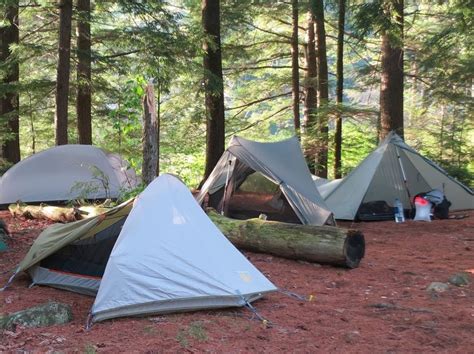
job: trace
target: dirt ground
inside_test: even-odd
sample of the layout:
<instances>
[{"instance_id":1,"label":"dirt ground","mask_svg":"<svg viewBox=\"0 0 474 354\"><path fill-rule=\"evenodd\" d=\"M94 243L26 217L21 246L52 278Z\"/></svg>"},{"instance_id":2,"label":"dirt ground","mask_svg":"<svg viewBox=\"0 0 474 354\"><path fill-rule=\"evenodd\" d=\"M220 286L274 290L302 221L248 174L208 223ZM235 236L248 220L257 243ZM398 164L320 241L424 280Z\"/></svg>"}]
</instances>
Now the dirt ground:
<instances>
[{"instance_id":1,"label":"dirt ground","mask_svg":"<svg viewBox=\"0 0 474 354\"><path fill-rule=\"evenodd\" d=\"M474 274L469 285L462 287L450 285L447 291L439 293L428 292L426 288L433 282L446 282L453 274L463 271L474 272L474 212L468 212L469 217L458 220L440 220L429 223L409 221L403 224L393 222L339 223L340 226L357 228L365 232L366 254L359 268L351 270L329 266L291 261L263 254L246 253L249 259L278 287L306 296L313 295L313 301L302 301L280 293L273 293L253 303L259 314L270 322L272 326L266 326L245 308L111 320L95 324L90 331L85 331L86 318L94 298L46 287L35 286L29 290L29 276L21 274L6 291L0 293L0 312L12 312L52 300L72 305L74 319L70 324L39 329L17 328L15 332L7 331L0 332L0 352L149 352L228 352L369 353L441 352L446 353L474 353ZM5 284L12 270L24 255L39 232L47 226L46 222L13 219L5 212L0 212L0 217L7 222L13 234L9 251L0 253L0 286Z\"/></svg>"}]
</instances>

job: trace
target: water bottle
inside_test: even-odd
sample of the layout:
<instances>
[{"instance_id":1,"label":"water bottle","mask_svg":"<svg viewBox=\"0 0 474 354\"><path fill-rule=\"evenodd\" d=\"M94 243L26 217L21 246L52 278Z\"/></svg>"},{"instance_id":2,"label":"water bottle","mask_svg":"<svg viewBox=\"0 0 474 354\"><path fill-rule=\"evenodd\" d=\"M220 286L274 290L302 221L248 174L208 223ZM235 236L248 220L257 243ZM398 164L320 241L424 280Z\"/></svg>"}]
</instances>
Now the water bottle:
<instances>
[{"instance_id":1,"label":"water bottle","mask_svg":"<svg viewBox=\"0 0 474 354\"><path fill-rule=\"evenodd\" d=\"M400 223L406 222L405 221L404 212L403 206L401 202L398 198L396 198L394 203L395 209L395 222Z\"/></svg>"}]
</instances>

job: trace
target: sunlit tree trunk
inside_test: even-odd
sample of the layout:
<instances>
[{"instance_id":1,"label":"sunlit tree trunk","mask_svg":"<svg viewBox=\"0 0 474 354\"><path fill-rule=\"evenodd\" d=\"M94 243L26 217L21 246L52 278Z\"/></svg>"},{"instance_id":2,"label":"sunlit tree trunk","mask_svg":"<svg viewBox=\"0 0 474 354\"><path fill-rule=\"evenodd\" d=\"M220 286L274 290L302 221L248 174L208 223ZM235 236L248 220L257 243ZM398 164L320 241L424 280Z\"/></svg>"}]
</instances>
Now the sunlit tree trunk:
<instances>
[{"instance_id":1,"label":"sunlit tree trunk","mask_svg":"<svg viewBox=\"0 0 474 354\"><path fill-rule=\"evenodd\" d=\"M68 102L69 90L70 68L71 25L72 13L72 0L59 0L60 19L59 30L59 40L56 88L56 106L55 123L56 145L68 144Z\"/></svg>"},{"instance_id":2,"label":"sunlit tree trunk","mask_svg":"<svg viewBox=\"0 0 474 354\"><path fill-rule=\"evenodd\" d=\"M317 160L316 167L316 175L327 179L328 144L328 121L327 117L328 91L328 70L327 63L326 40L326 36L324 18L324 7L323 0L311 0L311 9L315 17L316 28L317 48L318 82L319 101L318 138Z\"/></svg>"},{"instance_id":3,"label":"sunlit tree trunk","mask_svg":"<svg viewBox=\"0 0 474 354\"><path fill-rule=\"evenodd\" d=\"M202 23L205 36L203 45L204 55L203 65L204 69L204 74L206 117L207 126L206 135L206 161L204 179L208 177L217 163L224 151L225 143L224 96L220 32L220 5L219 0L202 0Z\"/></svg>"},{"instance_id":4,"label":"sunlit tree trunk","mask_svg":"<svg viewBox=\"0 0 474 354\"><path fill-rule=\"evenodd\" d=\"M143 133L142 137L143 149L142 179L144 184L147 185L151 183L156 176L158 154L157 131L158 130L157 123L156 103L152 84L148 84L145 89L145 94L143 100L143 108L144 112L143 121Z\"/></svg>"},{"instance_id":5,"label":"sunlit tree trunk","mask_svg":"<svg viewBox=\"0 0 474 354\"><path fill-rule=\"evenodd\" d=\"M291 46L292 68L292 90L293 108L294 126L296 135L300 138L300 109L299 102L300 98L299 91L299 54L298 31L298 0L292 0L292 33Z\"/></svg>"},{"instance_id":6,"label":"sunlit tree trunk","mask_svg":"<svg viewBox=\"0 0 474 354\"><path fill-rule=\"evenodd\" d=\"M307 42L305 54L306 60L306 74L304 82L304 99L303 140L304 154L310 170L313 173L315 173L315 156L316 152L315 143L315 132L317 128L317 66L316 53L314 23L314 17L311 11L308 12L307 29Z\"/></svg>"},{"instance_id":7,"label":"sunlit tree trunk","mask_svg":"<svg viewBox=\"0 0 474 354\"><path fill-rule=\"evenodd\" d=\"M79 18L77 22L77 56L78 60L77 67L77 82L78 82L76 103L77 121L79 144L92 144L91 109L91 38L90 25L91 9L90 0L77 0L77 7Z\"/></svg>"},{"instance_id":8,"label":"sunlit tree trunk","mask_svg":"<svg viewBox=\"0 0 474 354\"><path fill-rule=\"evenodd\" d=\"M335 178L342 178L341 166L342 167L341 161L342 143L342 111L341 113L343 98L343 85L344 81L343 70L343 65L344 53L343 49L344 41L345 7L345 0L339 0L338 28L337 51L337 62L336 66L337 76L336 99L338 105L338 109L336 119L335 146L334 174Z\"/></svg>"},{"instance_id":9,"label":"sunlit tree trunk","mask_svg":"<svg viewBox=\"0 0 474 354\"><path fill-rule=\"evenodd\" d=\"M400 35L398 41L393 40L392 36L388 33L383 33L381 50L382 54L381 63L380 113L380 121L379 140L381 141L393 130L403 138L404 131L403 108L404 73L403 66L404 62L403 58L404 54L402 42L403 38L403 0L394 0L393 3L396 15L398 30Z\"/></svg>"},{"instance_id":10,"label":"sunlit tree trunk","mask_svg":"<svg viewBox=\"0 0 474 354\"><path fill-rule=\"evenodd\" d=\"M19 123L19 95L16 87L11 87L19 83L19 65L17 59L12 56L11 46L19 43L18 2L13 3L5 8L4 17L4 22L5 26L0 27L0 62L6 63L6 72L0 84L5 87L5 91L0 97L0 123L5 126L1 130L6 132L0 141L2 144L2 152L3 158L12 163L20 161Z\"/></svg>"},{"instance_id":11,"label":"sunlit tree trunk","mask_svg":"<svg viewBox=\"0 0 474 354\"><path fill-rule=\"evenodd\" d=\"M156 128L157 154L156 167L156 176L160 176L160 140L161 118L161 93L162 87L160 82L158 82L157 89L158 89L157 96L157 107ZM157 70L160 70L159 66Z\"/></svg>"}]
</instances>

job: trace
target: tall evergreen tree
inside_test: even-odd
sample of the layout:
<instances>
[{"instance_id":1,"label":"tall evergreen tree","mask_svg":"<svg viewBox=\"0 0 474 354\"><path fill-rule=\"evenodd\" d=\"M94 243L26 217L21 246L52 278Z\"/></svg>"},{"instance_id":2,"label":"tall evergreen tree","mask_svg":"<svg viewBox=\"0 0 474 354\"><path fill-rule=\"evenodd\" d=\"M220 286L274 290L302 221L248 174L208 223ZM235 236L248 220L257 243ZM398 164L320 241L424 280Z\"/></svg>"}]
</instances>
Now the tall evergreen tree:
<instances>
[{"instance_id":1,"label":"tall evergreen tree","mask_svg":"<svg viewBox=\"0 0 474 354\"><path fill-rule=\"evenodd\" d=\"M77 0L77 9L78 13L77 28L77 86L76 107L79 144L92 144L91 103L92 100L91 95L91 32L90 28L91 12L91 7L90 0Z\"/></svg>"},{"instance_id":2,"label":"tall evergreen tree","mask_svg":"<svg viewBox=\"0 0 474 354\"><path fill-rule=\"evenodd\" d=\"M390 131L394 131L403 137L404 130L403 109L404 71L403 67L404 63L403 38L403 17L404 4L403 0L390 0L385 5L385 16L394 16L395 31L384 30L382 33L382 40L381 51L382 55L381 64L380 108L380 123L379 140L383 140Z\"/></svg>"},{"instance_id":3,"label":"tall evergreen tree","mask_svg":"<svg viewBox=\"0 0 474 354\"><path fill-rule=\"evenodd\" d=\"M306 69L304 88L304 118L303 122L304 134L304 151L305 157L311 172L315 174L315 164L316 160L315 153L315 142L313 136L317 126L317 64L316 53L315 30L315 25L313 13L310 10L307 15L306 40L307 42L305 47Z\"/></svg>"},{"instance_id":4,"label":"tall evergreen tree","mask_svg":"<svg viewBox=\"0 0 474 354\"><path fill-rule=\"evenodd\" d=\"M300 102L299 67L299 59L298 22L299 17L298 0L292 0L292 30L291 47L292 69L292 89L293 109L293 113L295 132L298 137L300 136Z\"/></svg>"},{"instance_id":5,"label":"tall evergreen tree","mask_svg":"<svg viewBox=\"0 0 474 354\"><path fill-rule=\"evenodd\" d=\"M341 111L343 99L343 94L344 74L343 70L344 56L344 41L345 19L345 14L346 0L339 0L338 17L338 27L337 50L337 62L336 67L337 73L336 100L338 105L338 109L336 117L335 145L334 168L334 174L335 178L342 178L341 166L342 167L341 161L342 139L342 115Z\"/></svg>"},{"instance_id":6,"label":"tall evergreen tree","mask_svg":"<svg viewBox=\"0 0 474 354\"><path fill-rule=\"evenodd\" d=\"M15 163L20 161L19 119L19 95L16 86L19 81L19 66L18 61L12 53L12 46L19 44L19 26L18 11L19 5L18 0L13 1L7 1L4 5L5 26L0 27L0 64L4 69L4 73L0 83L1 87L0 96L0 123L6 127L0 128L0 132L4 135L0 141L2 144L2 155L8 162Z\"/></svg>"},{"instance_id":7,"label":"tall evergreen tree","mask_svg":"<svg viewBox=\"0 0 474 354\"><path fill-rule=\"evenodd\" d=\"M224 94L222 67L221 40L220 33L220 0L202 0L202 24L205 37L203 45L204 55L203 65L204 69L205 102L206 110L206 161L204 179L209 176L224 151L225 143Z\"/></svg>"},{"instance_id":8,"label":"tall evergreen tree","mask_svg":"<svg viewBox=\"0 0 474 354\"><path fill-rule=\"evenodd\" d=\"M56 104L55 125L56 145L61 145L68 144L68 104L69 90L70 68L71 29L72 15L72 0L59 0L59 10L60 14L59 31L58 60L57 68L56 91Z\"/></svg>"},{"instance_id":9,"label":"tall evergreen tree","mask_svg":"<svg viewBox=\"0 0 474 354\"><path fill-rule=\"evenodd\" d=\"M327 178L328 146L328 129L327 108L329 96L327 55L326 42L326 35L324 15L324 5L323 0L311 0L310 4L315 20L316 27L317 49L318 79L319 104L318 135L318 142L316 172L319 177Z\"/></svg>"}]
</instances>

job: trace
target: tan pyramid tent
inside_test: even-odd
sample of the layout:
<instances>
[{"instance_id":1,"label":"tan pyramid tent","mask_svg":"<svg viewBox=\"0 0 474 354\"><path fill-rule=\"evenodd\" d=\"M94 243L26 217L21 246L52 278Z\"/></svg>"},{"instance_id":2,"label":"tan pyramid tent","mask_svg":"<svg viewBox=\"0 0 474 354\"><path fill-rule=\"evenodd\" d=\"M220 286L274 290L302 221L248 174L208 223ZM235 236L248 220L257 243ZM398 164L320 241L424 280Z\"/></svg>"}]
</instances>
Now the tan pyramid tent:
<instances>
[{"instance_id":1,"label":"tan pyramid tent","mask_svg":"<svg viewBox=\"0 0 474 354\"><path fill-rule=\"evenodd\" d=\"M317 225L334 224L333 215L319 193L313 181L309 170L304 158L299 141L296 137L281 141L266 143L247 140L235 135L231 140L229 145L209 177L204 184L197 197L198 202L202 203L208 194L209 198L209 205L220 211L226 212L225 206L230 204L230 199L248 179L257 174L275 186L279 193L270 201L275 205L282 205L289 204L289 209L294 215L293 219L303 224ZM229 213L230 217L237 217Z\"/></svg>"},{"instance_id":2,"label":"tan pyramid tent","mask_svg":"<svg viewBox=\"0 0 474 354\"><path fill-rule=\"evenodd\" d=\"M444 193L446 197L452 204L450 210L474 209L474 195L472 190L447 174L442 168L410 147L396 133L392 133L348 175L342 179L323 184L318 188L327 205L334 213L337 219L353 220L358 218L358 211L362 205L373 202L383 201L392 207L396 197L402 202L404 209L411 209L414 196L419 193L427 192L433 189L438 189Z\"/></svg>"}]
</instances>

